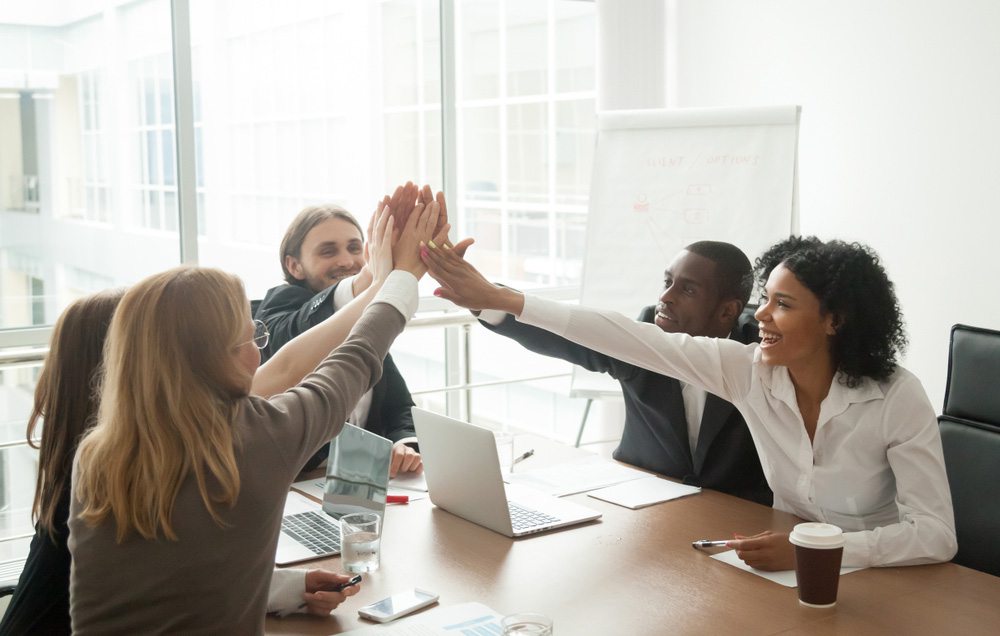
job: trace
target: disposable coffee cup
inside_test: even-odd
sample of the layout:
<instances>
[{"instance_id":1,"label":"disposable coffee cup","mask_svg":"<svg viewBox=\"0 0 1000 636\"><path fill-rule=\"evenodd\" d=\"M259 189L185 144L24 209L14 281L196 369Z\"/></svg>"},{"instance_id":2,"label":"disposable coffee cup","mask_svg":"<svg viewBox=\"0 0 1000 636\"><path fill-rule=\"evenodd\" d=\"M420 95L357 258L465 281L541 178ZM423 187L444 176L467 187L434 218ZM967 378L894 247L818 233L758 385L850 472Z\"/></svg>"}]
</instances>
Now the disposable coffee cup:
<instances>
[{"instance_id":1,"label":"disposable coffee cup","mask_svg":"<svg viewBox=\"0 0 1000 636\"><path fill-rule=\"evenodd\" d=\"M827 608L836 605L844 540L843 531L837 526L824 523L810 522L796 525L789 536L789 541L795 546L796 566L795 570L800 604L808 607Z\"/></svg>"}]
</instances>

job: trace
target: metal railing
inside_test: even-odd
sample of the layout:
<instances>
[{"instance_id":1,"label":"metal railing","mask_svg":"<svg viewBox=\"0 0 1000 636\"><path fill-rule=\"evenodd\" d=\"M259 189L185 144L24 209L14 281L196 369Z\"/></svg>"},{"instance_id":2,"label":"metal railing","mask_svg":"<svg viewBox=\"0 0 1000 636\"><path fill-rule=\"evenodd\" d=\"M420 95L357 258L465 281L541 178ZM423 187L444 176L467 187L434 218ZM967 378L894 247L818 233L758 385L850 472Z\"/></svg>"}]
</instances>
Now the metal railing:
<instances>
[{"instance_id":1,"label":"metal railing","mask_svg":"<svg viewBox=\"0 0 1000 636\"><path fill-rule=\"evenodd\" d=\"M477 320L468 311L457 312L453 311L431 315L419 315L408 322L407 329L443 329L457 332L458 351L452 356L447 351L444 357L446 378L458 378L457 382L411 391L412 395L417 396L443 393L458 396L458 412L448 413L454 416L468 419L472 412L472 392L477 389L528 382L569 377L570 372L547 374L526 375L489 381L472 382L471 375L472 346L471 341L471 327ZM41 365L49 351L48 347L35 347L0 351L0 370ZM0 451L28 445L25 438L0 443ZM0 537L0 543L29 538L32 533ZM446 336L446 349L449 341Z\"/></svg>"}]
</instances>

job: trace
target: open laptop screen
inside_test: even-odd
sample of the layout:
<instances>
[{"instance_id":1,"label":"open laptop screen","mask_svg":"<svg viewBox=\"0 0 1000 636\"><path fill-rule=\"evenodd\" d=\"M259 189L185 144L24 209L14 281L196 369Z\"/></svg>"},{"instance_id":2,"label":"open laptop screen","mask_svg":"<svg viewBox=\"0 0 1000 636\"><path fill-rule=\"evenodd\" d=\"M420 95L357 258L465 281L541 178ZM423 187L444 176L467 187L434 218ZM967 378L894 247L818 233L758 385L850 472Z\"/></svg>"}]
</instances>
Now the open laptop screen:
<instances>
[{"instance_id":1,"label":"open laptop screen","mask_svg":"<svg viewBox=\"0 0 1000 636\"><path fill-rule=\"evenodd\" d=\"M338 517L348 513L371 511L384 513L388 486L392 444L390 440L347 423L338 436L332 440L327 461L327 472L323 508L329 514Z\"/></svg>"}]
</instances>

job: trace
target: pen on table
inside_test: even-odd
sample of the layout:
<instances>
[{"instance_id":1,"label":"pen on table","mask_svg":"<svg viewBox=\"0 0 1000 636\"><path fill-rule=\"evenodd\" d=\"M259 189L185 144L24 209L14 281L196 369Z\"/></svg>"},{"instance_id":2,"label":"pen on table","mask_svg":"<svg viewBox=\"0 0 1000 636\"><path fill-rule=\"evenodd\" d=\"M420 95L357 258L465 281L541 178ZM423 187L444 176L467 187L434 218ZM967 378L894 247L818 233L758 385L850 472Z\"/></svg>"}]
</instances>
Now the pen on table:
<instances>
[{"instance_id":1,"label":"pen on table","mask_svg":"<svg viewBox=\"0 0 1000 636\"><path fill-rule=\"evenodd\" d=\"M386 504L393 504L395 503L402 504L408 503L409 499L409 495L386 495Z\"/></svg>"},{"instance_id":2,"label":"pen on table","mask_svg":"<svg viewBox=\"0 0 1000 636\"><path fill-rule=\"evenodd\" d=\"M340 592L349 587L356 585L361 582L362 578L361 574L357 574L344 582L326 587L321 587L318 591L331 591ZM306 607L308 603L304 602L299 605L295 611L300 611ZM288 611L278 614L283 617L293 612Z\"/></svg>"},{"instance_id":3,"label":"pen on table","mask_svg":"<svg viewBox=\"0 0 1000 636\"><path fill-rule=\"evenodd\" d=\"M511 468L518 463L527 459L533 455L535 451L534 449L531 449L514 459L511 463Z\"/></svg>"},{"instance_id":4,"label":"pen on table","mask_svg":"<svg viewBox=\"0 0 1000 636\"><path fill-rule=\"evenodd\" d=\"M713 540L701 539L703 540L692 541L692 547L697 548L724 547L728 545L732 540Z\"/></svg>"}]
</instances>

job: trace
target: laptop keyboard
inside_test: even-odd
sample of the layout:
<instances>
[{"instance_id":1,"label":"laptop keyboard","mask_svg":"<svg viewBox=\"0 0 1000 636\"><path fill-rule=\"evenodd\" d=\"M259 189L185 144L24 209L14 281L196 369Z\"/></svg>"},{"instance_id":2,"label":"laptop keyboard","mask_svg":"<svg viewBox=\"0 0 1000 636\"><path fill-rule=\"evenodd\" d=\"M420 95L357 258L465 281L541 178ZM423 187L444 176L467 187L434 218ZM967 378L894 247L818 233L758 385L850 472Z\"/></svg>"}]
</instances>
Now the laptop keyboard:
<instances>
[{"instance_id":1,"label":"laptop keyboard","mask_svg":"<svg viewBox=\"0 0 1000 636\"><path fill-rule=\"evenodd\" d=\"M527 508L522 507L515 503L508 501L512 526L515 531L522 531L560 521L558 518Z\"/></svg>"},{"instance_id":2,"label":"laptop keyboard","mask_svg":"<svg viewBox=\"0 0 1000 636\"><path fill-rule=\"evenodd\" d=\"M281 530L317 555L338 554L341 550L339 524L324 513L319 511L310 511L283 516Z\"/></svg>"}]
</instances>

